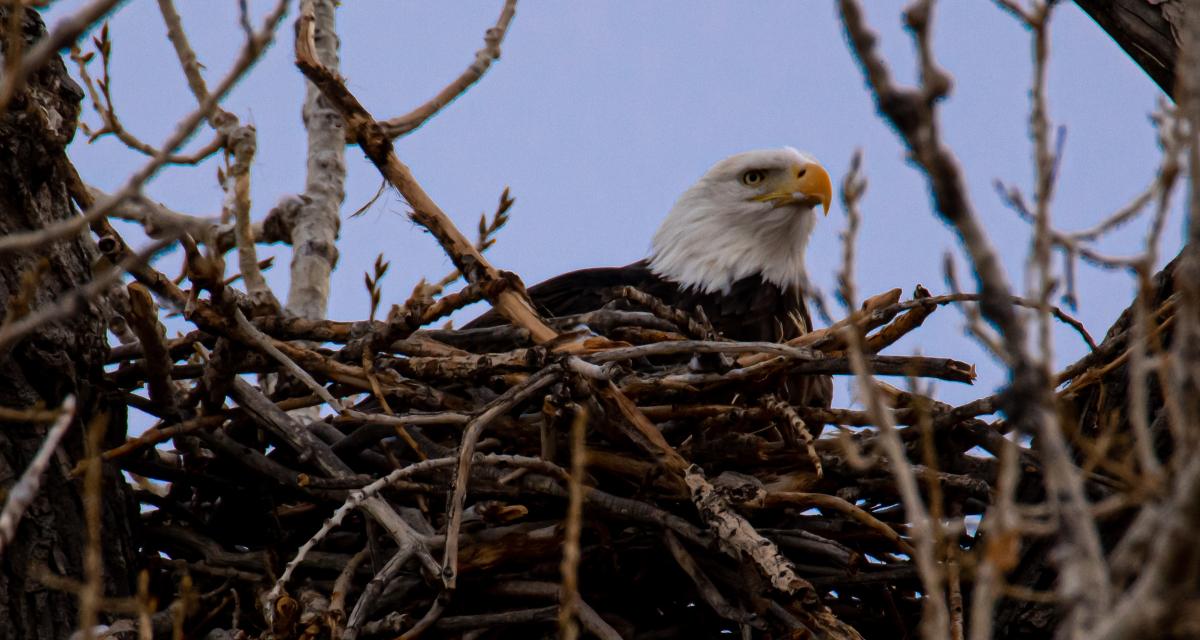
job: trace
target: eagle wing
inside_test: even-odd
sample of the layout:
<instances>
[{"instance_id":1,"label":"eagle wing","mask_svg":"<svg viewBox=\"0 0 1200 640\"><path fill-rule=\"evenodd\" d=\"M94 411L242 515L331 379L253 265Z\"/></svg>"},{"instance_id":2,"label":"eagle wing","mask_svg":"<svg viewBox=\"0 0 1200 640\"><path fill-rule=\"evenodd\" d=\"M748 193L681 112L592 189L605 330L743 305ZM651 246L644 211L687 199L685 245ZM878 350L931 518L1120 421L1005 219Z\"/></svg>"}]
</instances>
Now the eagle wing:
<instances>
[{"instance_id":1,"label":"eagle wing","mask_svg":"<svg viewBox=\"0 0 1200 640\"><path fill-rule=\"evenodd\" d=\"M527 292L536 309L546 317L555 317L584 313L598 309L614 299L616 290L625 286L631 286L673 304L679 296L679 290L677 286L660 278L649 269L645 260L620 267L605 267L584 269L559 275L528 288ZM465 325L464 328L488 327L506 323L505 319L493 309Z\"/></svg>"},{"instance_id":2,"label":"eagle wing","mask_svg":"<svg viewBox=\"0 0 1200 640\"><path fill-rule=\"evenodd\" d=\"M718 331L727 338L745 341L777 341L791 339L812 329L811 319L801 296L796 292L786 292L756 276L745 278L735 283L728 293L704 293L682 290L674 283L658 276L650 269L647 261L643 260L620 267L589 268L559 275L528 288L527 292L536 309L545 316L554 317L584 313L598 309L617 297L615 291L624 286L634 287L679 309L691 311L700 306ZM506 322L494 309L466 324L464 328L495 326Z\"/></svg>"},{"instance_id":3,"label":"eagle wing","mask_svg":"<svg viewBox=\"0 0 1200 640\"><path fill-rule=\"evenodd\" d=\"M527 292L536 309L547 318L584 313L598 309L616 298L619 287L632 286L681 310L691 311L700 306L715 329L725 338L742 341L786 341L812 330L811 319L801 293L795 290L785 290L754 275L738 281L726 292L705 293L681 289L674 283L657 276L645 260L620 267L589 268L560 275L528 288ZM785 395L792 404L828 408L832 398L832 381L830 376L801 375L788 376ZM468 329L503 324L507 321L493 309L463 327Z\"/></svg>"}]
</instances>

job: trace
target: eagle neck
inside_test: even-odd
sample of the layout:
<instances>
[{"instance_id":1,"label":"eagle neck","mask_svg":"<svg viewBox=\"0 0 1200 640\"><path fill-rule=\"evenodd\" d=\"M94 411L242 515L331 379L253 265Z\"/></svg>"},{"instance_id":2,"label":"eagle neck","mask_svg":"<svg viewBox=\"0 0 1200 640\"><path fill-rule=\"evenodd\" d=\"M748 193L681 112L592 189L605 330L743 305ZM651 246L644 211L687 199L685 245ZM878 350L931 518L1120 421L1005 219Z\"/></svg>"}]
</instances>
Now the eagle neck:
<instances>
[{"instance_id":1,"label":"eagle neck","mask_svg":"<svg viewBox=\"0 0 1200 640\"><path fill-rule=\"evenodd\" d=\"M688 207L687 199L681 199L655 235L650 267L655 274L678 284L683 288L703 293L728 293L733 285L744 278L757 275L764 281L786 290L798 290L806 281L804 262L808 240L815 224L815 213L809 208L771 206L755 203L735 212L715 212L703 205Z\"/></svg>"}]
</instances>

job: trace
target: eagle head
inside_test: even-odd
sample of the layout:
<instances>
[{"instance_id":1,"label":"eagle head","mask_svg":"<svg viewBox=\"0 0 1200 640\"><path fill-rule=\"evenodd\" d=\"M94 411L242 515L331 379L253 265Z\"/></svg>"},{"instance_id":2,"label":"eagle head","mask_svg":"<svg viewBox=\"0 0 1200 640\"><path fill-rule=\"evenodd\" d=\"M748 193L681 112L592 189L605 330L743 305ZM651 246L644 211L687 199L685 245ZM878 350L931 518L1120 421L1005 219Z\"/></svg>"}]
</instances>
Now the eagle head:
<instances>
[{"instance_id":1,"label":"eagle head","mask_svg":"<svg viewBox=\"0 0 1200 640\"><path fill-rule=\"evenodd\" d=\"M815 222L818 205L826 215L833 194L829 173L809 155L787 148L743 152L718 162L679 198L654 236L650 267L656 275L703 293L727 292L735 282L755 274L782 288L798 288L805 283L804 255Z\"/></svg>"}]
</instances>

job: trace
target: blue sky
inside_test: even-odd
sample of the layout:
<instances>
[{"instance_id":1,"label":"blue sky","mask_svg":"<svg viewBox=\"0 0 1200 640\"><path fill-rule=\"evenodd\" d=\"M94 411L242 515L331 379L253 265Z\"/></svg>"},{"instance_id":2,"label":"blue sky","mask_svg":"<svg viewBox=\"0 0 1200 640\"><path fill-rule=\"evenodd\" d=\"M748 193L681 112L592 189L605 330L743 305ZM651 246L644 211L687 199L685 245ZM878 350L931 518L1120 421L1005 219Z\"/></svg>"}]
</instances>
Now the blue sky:
<instances>
[{"instance_id":1,"label":"blue sky","mask_svg":"<svg viewBox=\"0 0 1200 640\"><path fill-rule=\"evenodd\" d=\"M896 136L877 116L857 65L846 47L833 1L709 2L560 2L528 0L520 4L499 60L480 83L419 131L397 141L397 151L431 195L469 233L507 185L516 199L510 223L489 255L495 264L533 282L579 267L625 264L645 256L654 230L677 196L717 160L741 150L788 145L813 153L839 182L855 149L864 149L868 182L856 269L862 295L919 284L943 293L942 260L948 250L958 256L960 280L968 274L955 235L933 215L924 179L907 161ZM1059 229L1087 228L1132 198L1153 176L1159 156L1149 118L1162 93L1073 3L1062 3L1054 15L1049 90L1052 118L1068 130L1054 217ZM991 185L998 179L1028 188L1033 174L1027 128L1031 64L1029 36L1013 18L985 0L940 2L934 31L937 57L955 79L955 89L942 108L944 135L965 167L974 204L1004 258L1012 282L1021 289L1030 229L1000 203ZM424 101L465 68L500 9L500 2L413 2L346 0L339 11L343 67L351 88L377 117L397 116ZM393 264L385 285L385 304L402 302L420 276L438 278L451 267L435 242L405 218L403 201L390 192L360 218L345 219L374 195L381 178L359 151L350 147L348 193L329 315L336 319L364 319L369 304L361 280L380 251ZM280 39L224 106L257 127L259 152L252 170L254 214L261 218L279 198L303 189L305 139L300 119L303 79L292 65L291 13ZM112 18L113 91L123 123L151 143L164 139L177 119L194 107L152 1L132 0ZM936 393L949 402L962 402L985 394L1004 381L1003 371L964 335L962 313L944 308L889 352L948 356L977 363L981 379L975 388L939 382ZM189 34L210 78L221 75L240 45L235 1L178 2ZM167 169L145 191L172 208L201 216L217 213L221 200L214 161L197 167ZM1133 295L1130 277L1083 266L1079 272L1080 317L1098 340ZM70 151L85 181L112 189L144 160L109 138L88 145L81 134ZM868 14L898 79L913 79L912 43L900 29L899 2L869 1ZM810 276L832 294L845 214L836 203L814 234L808 260ZM1135 222L1101 245L1108 252L1134 251L1143 241L1145 222ZM1059 330L1056 361L1065 365L1086 349L1071 331ZM268 279L285 295L289 248L265 249L279 258ZM1168 224L1162 255L1169 259L1179 248L1182 222L1177 211ZM81 0L60 0L47 15L48 22L81 5ZM263 12L271 2L251 0L252 10ZM843 384L836 404L851 401Z\"/></svg>"}]
</instances>

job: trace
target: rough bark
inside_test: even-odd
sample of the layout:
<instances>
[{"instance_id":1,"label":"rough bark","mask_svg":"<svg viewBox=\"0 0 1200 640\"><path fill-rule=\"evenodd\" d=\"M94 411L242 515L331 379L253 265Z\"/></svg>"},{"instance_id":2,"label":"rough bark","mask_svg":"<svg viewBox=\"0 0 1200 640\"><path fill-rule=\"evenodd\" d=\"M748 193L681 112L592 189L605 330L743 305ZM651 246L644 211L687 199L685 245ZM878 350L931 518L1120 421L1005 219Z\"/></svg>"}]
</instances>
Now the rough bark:
<instances>
[{"instance_id":1,"label":"rough bark","mask_svg":"<svg viewBox=\"0 0 1200 640\"><path fill-rule=\"evenodd\" d=\"M78 424L73 426L47 473L41 490L0 562L0 639L66 638L77 625L77 595L47 588L35 576L39 568L78 580L83 576L83 553L86 546L82 484L65 476L72 465L83 457L84 434L100 415L108 415L106 440L119 443L125 437L126 418L123 404L108 401L101 381L102 365L108 350L103 315L93 307L63 321L43 327L0 356L0 407L58 406L67 394L76 394L79 402ZM37 229L76 214L61 171L65 147L74 135L82 93L57 58L31 78L28 85L0 116L0 235ZM0 257L0 309L13 314L23 289L22 279L41 263L43 267L28 302L31 310L52 302L64 292L90 280L96 252L87 237L79 236L30 252ZM129 595L134 569L131 523L137 512L119 472L109 469L102 480L104 591L109 596ZM6 492L35 455L49 424L0 423L0 493ZM25 10L19 33L24 51L46 31L36 11ZM9 29L0 30L0 50L7 59L14 51ZM0 9L0 24L9 25L7 6Z\"/></svg>"}]
</instances>

